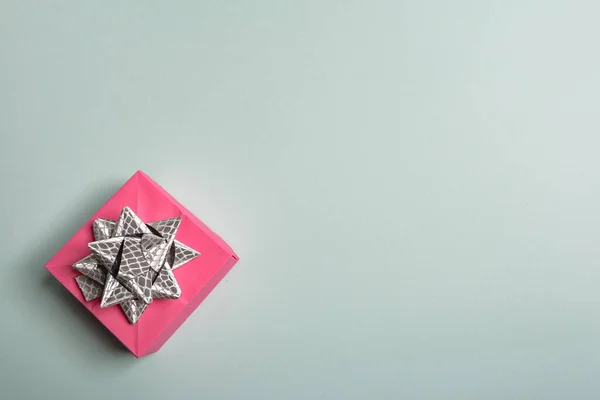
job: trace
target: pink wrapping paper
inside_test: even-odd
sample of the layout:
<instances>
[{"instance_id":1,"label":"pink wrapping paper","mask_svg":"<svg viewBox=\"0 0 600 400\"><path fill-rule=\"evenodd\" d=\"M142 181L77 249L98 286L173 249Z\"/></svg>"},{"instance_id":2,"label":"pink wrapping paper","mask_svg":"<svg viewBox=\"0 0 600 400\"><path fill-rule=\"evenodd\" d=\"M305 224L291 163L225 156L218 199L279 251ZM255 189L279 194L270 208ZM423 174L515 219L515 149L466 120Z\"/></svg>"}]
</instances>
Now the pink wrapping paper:
<instances>
[{"instance_id":1,"label":"pink wrapping paper","mask_svg":"<svg viewBox=\"0 0 600 400\"><path fill-rule=\"evenodd\" d=\"M239 259L229 245L192 214L161 187L143 172L138 170L98 211L46 264L45 268L89 310L138 358L156 352L162 346L214 288ZM86 302L74 278L81 274L72 268L72 264L89 254L88 243L93 241L92 224L95 219L102 218L116 220L124 206L129 206L143 221L152 221L180 216L182 220L175 238L198 251L202 254L183 266L173 271L182 292L179 299L154 300L136 324L130 324L120 308L115 306L104 308L100 308L100 299Z\"/></svg>"}]
</instances>

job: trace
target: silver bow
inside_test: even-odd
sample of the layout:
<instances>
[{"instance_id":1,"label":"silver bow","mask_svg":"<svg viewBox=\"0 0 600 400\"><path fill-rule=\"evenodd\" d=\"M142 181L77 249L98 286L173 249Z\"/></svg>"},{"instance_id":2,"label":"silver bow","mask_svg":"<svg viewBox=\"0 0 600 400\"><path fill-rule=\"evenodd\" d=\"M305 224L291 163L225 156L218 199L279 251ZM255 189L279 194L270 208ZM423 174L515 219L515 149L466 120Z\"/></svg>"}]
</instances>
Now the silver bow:
<instances>
[{"instance_id":1,"label":"silver bow","mask_svg":"<svg viewBox=\"0 0 600 400\"><path fill-rule=\"evenodd\" d=\"M128 207L124 207L118 220L96 219L93 224L94 242L90 242L88 246L92 253L74 264L72 267L83 274L75 278L86 300L90 301L102 297L100 307L120 305L130 323L135 324L153 299L176 299L180 297L181 290L172 271L201 254L197 251L175 240L175 236L182 218L178 217L157 221L146 224Z\"/></svg>"}]
</instances>

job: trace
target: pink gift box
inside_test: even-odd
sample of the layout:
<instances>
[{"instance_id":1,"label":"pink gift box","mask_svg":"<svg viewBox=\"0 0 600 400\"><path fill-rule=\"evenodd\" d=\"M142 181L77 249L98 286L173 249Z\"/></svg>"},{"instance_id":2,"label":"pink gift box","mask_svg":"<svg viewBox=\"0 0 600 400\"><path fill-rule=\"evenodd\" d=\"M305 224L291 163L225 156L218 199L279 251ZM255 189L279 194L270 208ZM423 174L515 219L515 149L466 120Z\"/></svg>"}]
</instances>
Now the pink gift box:
<instances>
[{"instance_id":1,"label":"pink gift box","mask_svg":"<svg viewBox=\"0 0 600 400\"><path fill-rule=\"evenodd\" d=\"M96 213L46 264L45 268L112 332L136 357L142 357L158 351L188 317L201 303L239 259L230 246L142 171L137 171ZM100 299L86 301L75 279L80 273L71 266L76 262L89 254L88 243L94 241L92 224L95 219L102 218L117 220L124 206L129 206L143 221L147 222L181 216L181 222L175 238L198 251L202 254L173 272L181 289L181 296L177 299L161 299L152 301L136 324L130 324L120 307L116 306L100 308Z\"/></svg>"}]
</instances>

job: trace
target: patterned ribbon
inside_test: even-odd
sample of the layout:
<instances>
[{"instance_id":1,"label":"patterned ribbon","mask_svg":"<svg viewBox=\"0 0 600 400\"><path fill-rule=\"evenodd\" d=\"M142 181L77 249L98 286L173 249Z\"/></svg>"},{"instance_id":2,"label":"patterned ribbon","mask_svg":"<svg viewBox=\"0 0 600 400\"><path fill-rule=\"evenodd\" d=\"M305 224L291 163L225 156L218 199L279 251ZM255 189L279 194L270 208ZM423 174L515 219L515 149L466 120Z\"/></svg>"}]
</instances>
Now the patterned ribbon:
<instances>
[{"instance_id":1,"label":"patterned ribbon","mask_svg":"<svg viewBox=\"0 0 600 400\"><path fill-rule=\"evenodd\" d=\"M181 221L180 217L165 219L146 224L128 207L124 207L118 220L96 219L93 224L94 241L88 244L91 254L75 263L72 267L83 274L75 278L86 300L91 301L101 297L100 307L107 307L119 304L131 324L136 323L153 299L176 299L180 297L181 290L172 271L200 255L200 253L176 240L175 237Z\"/></svg>"}]
</instances>

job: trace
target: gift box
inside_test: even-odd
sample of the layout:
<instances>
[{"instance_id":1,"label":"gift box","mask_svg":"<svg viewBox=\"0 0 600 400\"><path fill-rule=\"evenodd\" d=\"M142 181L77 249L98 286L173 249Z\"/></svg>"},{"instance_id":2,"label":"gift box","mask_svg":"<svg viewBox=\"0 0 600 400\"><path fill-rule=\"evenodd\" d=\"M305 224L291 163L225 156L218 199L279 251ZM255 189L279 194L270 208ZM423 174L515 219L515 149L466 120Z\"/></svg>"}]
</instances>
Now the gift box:
<instances>
[{"instance_id":1,"label":"gift box","mask_svg":"<svg viewBox=\"0 0 600 400\"><path fill-rule=\"evenodd\" d=\"M138 358L156 352L172 335L223 278L239 259L230 246L142 171L137 171L98 211L46 264L45 268L65 287Z\"/></svg>"}]
</instances>

